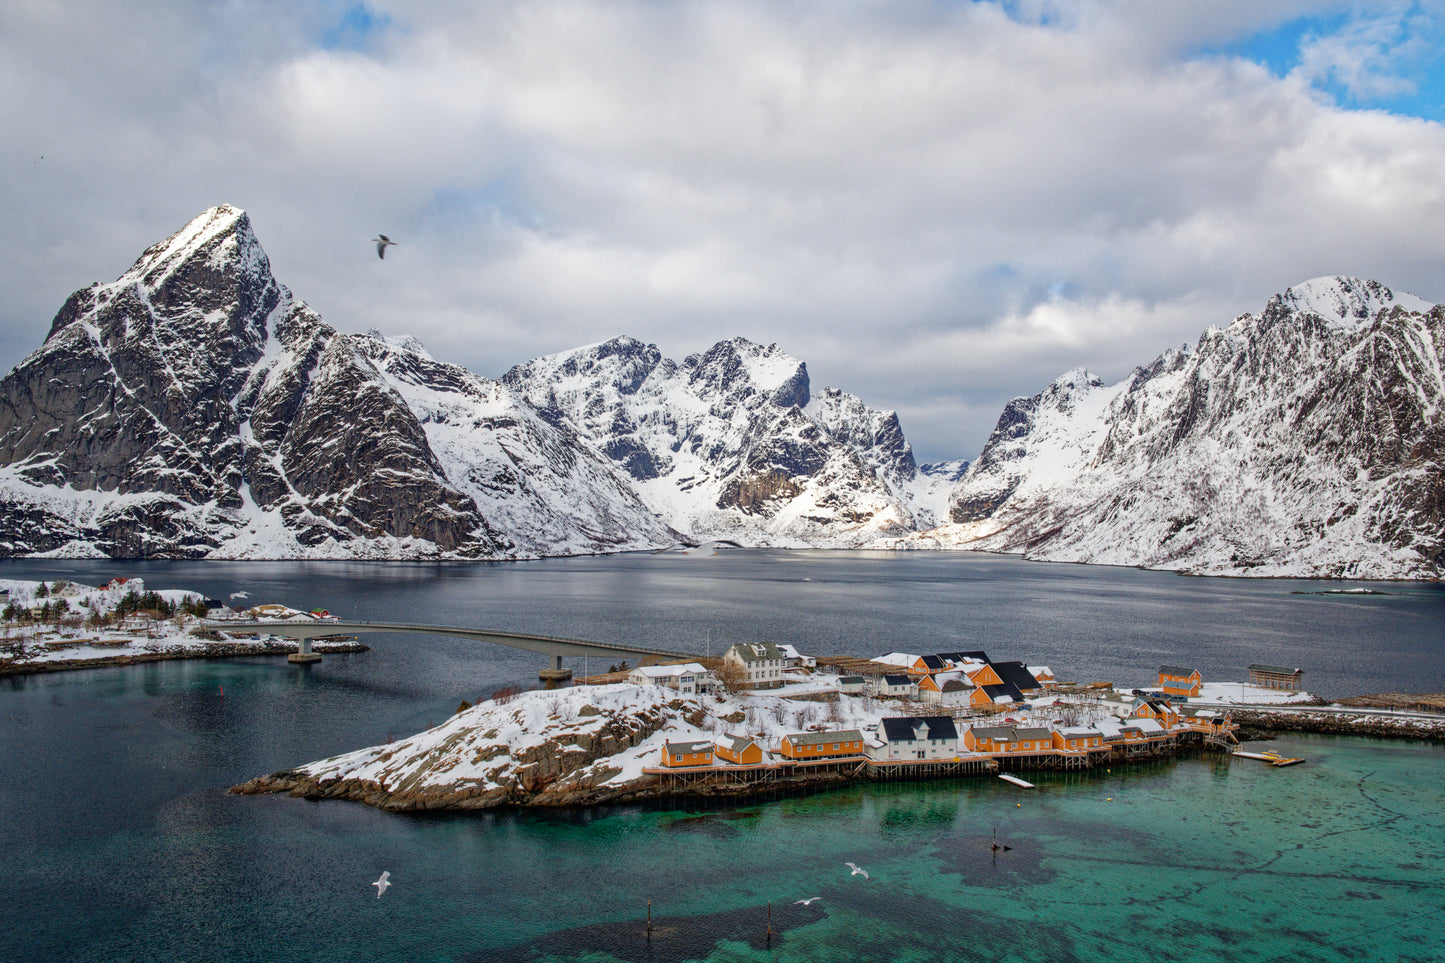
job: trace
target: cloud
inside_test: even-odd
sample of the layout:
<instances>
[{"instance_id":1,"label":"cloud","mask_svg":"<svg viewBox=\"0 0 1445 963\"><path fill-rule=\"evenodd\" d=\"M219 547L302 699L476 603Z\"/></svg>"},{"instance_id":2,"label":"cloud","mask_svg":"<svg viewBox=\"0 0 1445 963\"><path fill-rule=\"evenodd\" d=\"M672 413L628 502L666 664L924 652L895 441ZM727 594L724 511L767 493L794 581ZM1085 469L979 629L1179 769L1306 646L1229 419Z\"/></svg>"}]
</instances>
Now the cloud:
<instances>
[{"instance_id":1,"label":"cloud","mask_svg":"<svg viewBox=\"0 0 1445 963\"><path fill-rule=\"evenodd\" d=\"M140 251L207 206L225 201L247 208L279 278L341 329L415 334L437 354L493 376L533 356L630 333L677 357L737 334L781 346L807 362L815 377L897 410L923 459L975 455L1006 397L1034 393L1063 370L1082 364L1111 379L1303 279L1333 272L1369 276L1430 299L1445 299L1438 277L1445 129L1435 122L1336 105L1328 86L1382 90L1420 65L1435 5L1391 8L1370 22L1336 2L1026 2L668 3L586 0L397 5L334 3L107 4L61 18L37 2L0 11L0 79L13 94L2 106L6 233L0 240L0 362L37 346L53 313L72 289L119 274ZM1297 69L1283 76L1240 56L1208 52L1302 18L1336 27L1309 32ZM380 230L402 242L379 263L366 240Z\"/></svg>"}]
</instances>

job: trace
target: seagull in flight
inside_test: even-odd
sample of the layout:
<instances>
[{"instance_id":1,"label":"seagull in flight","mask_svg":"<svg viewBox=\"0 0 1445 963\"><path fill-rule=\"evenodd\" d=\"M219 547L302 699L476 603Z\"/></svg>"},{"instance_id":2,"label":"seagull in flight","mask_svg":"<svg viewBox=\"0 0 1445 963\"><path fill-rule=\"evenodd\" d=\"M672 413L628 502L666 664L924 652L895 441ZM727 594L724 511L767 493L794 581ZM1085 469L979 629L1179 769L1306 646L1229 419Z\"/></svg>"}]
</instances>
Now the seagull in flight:
<instances>
[{"instance_id":1,"label":"seagull in flight","mask_svg":"<svg viewBox=\"0 0 1445 963\"><path fill-rule=\"evenodd\" d=\"M810 898L794 901L795 905L799 904L807 906L822 897L815 896Z\"/></svg>"},{"instance_id":2,"label":"seagull in flight","mask_svg":"<svg viewBox=\"0 0 1445 963\"><path fill-rule=\"evenodd\" d=\"M867 871L851 862L844 863L851 869L851 875L862 875L866 880L871 879Z\"/></svg>"},{"instance_id":3,"label":"seagull in flight","mask_svg":"<svg viewBox=\"0 0 1445 963\"><path fill-rule=\"evenodd\" d=\"M392 241L384 234L379 234L373 240L377 246L378 257L384 259L384 252L386 247L390 245L395 246L397 242Z\"/></svg>"},{"instance_id":4,"label":"seagull in flight","mask_svg":"<svg viewBox=\"0 0 1445 963\"><path fill-rule=\"evenodd\" d=\"M249 597L249 593L244 591L230 593L229 599L245 599Z\"/></svg>"},{"instance_id":5,"label":"seagull in flight","mask_svg":"<svg viewBox=\"0 0 1445 963\"><path fill-rule=\"evenodd\" d=\"M390 872L384 870L378 880L370 884L378 888L377 897L380 898L387 888L391 885L389 882Z\"/></svg>"}]
</instances>

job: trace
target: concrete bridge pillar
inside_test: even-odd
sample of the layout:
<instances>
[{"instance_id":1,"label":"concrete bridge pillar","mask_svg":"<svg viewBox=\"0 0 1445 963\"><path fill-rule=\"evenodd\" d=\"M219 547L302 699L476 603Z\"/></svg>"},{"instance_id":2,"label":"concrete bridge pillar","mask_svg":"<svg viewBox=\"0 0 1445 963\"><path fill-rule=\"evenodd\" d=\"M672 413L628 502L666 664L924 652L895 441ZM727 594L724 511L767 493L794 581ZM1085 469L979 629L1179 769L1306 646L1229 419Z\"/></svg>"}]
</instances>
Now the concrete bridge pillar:
<instances>
[{"instance_id":1,"label":"concrete bridge pillar","mask_svg":"<svg viewBox=\"0 0 1445 963\"><path fill-rule=\"evenodd\" d=\"M539 671L539 680L543 683L544 689L554 689L564 686L571 681L573 674L571 669L563 668L561 664L561 655L552 654L550 658L550 664L548 668L544 668Z\"/></svg>"},{"instance_id":2,"label":"concrete bridge pillar","mask_svg":"<svg viewBox=\"0 0 1445 963\"><path fill-rule=\"evenodd\" d=\"M298 664L307 664L321 661L322 657L320 653L314 652L311 647L312 640L308 638L300 638L297 652L288 654L288 662Z\"/></svg>"}]
</instances>

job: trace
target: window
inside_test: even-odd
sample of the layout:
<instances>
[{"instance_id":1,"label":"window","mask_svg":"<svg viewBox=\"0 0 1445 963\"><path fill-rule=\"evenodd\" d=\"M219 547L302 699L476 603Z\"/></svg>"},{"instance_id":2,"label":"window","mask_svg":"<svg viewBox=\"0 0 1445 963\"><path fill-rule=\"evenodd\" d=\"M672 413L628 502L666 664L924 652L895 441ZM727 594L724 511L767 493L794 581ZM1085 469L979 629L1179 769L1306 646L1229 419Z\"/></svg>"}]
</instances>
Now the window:
<instances>
[{"instance_id":1,"label":"window","mask_svg":"<svg viewBox=\"0 0 1445 963\"><path fill-rule=\"evenodd\" d=\"M840 746L840 745L835 743L834 745L833 743L833 750L835 751L839 751L841 747Z\"/></svg>"},{"instance_id":2,"label":"window","mask_svg":"<svg viewBox=\"0 0 1445 963\"><path fill-rule=\"evenodd\" d=\"M674 758L675 763L680 764L683 762L683 755L675 755Z\"/></svg>"}]
</instances>

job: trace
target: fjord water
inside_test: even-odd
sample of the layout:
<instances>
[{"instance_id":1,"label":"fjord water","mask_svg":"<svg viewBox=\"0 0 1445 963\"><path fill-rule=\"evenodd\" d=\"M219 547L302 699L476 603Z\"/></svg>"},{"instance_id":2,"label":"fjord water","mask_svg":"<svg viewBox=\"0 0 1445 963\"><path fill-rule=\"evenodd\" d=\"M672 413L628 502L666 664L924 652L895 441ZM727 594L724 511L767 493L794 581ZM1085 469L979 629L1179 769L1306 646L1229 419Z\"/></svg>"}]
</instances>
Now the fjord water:
<instances>
[{"instance_id":1,"label":"fjord water","mask_svg":"<svg viewBox=\"0 0 1445 963\"><path fill-rule=\"evenodd\" d=\"M695 807L635 806L582 811L417 817L389 815L355 804L227 795L224 788L253 776L418 731L501 685L534 679L539 660L528 653L457 640L373 636L370 650L300 669L275 659L173 662L5 679L0 687L1 960L1099 960L1162 955L1174 960L1427 960L1444 956L1445 752L1437 745L1323 737L1282 738L1273 747L1310 761L1291 770L1207 756L1085 775L1040 776L1032 793L989 780L863 786L809 796ZM1360 584L1190 579L1133 570L1037 564L982 555L758 551L699 558L642 555L486 565L375 564L4 562L0 577L102 581L115 574L142 575L149 585L329 609L346 617L477 626L716 653L735 639L788 641L817 654L986 648L993 657L1049 663L1061 678L1144 683L1162 661L1197 665L1209 679L1238 679L1252 660L1303 666L1309 687L1326 694L1445 690L1445 594L1437 585L1374 583L1382 595L1307 594ZM379 900L370 882L388 868L394 886ZM848 859L869 869L871 881L848 875ZM645 939L649 899L655 928Z\"/></svg>"}]
</instances>

